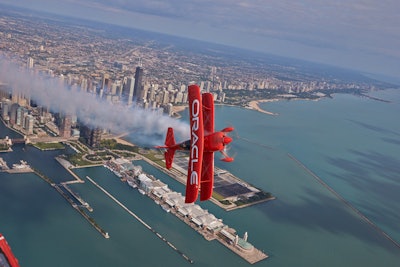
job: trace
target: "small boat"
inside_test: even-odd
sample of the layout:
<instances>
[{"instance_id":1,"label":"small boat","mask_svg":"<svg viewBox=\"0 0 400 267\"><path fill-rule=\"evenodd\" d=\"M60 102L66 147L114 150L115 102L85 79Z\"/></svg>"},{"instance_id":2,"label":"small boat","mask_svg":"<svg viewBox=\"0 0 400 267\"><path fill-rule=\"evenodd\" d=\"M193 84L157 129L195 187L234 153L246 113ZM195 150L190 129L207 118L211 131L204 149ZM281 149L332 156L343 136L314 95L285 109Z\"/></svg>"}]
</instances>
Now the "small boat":
<instances>
[{"instance_id":1,"label":"small boat","mask_svg":"<svg viewBox=\"0 0 400 267\"><path fill-rule=\"evenodd\" d=\"M161 205L162 209L168 213L170 212L170 208L166 205L162 205L162 207Z\"/></svg>"},{"instance_id":2,"label":"small boat","mask_svg":"<svg viewBox=\"0 0 400 267\"><path fill-rule=\"evenodd\" d=\"M146 193L144 190L140 189L138 189L139 193L142 193L140 194L145 195Z\"/></svg>"}]
</instances>

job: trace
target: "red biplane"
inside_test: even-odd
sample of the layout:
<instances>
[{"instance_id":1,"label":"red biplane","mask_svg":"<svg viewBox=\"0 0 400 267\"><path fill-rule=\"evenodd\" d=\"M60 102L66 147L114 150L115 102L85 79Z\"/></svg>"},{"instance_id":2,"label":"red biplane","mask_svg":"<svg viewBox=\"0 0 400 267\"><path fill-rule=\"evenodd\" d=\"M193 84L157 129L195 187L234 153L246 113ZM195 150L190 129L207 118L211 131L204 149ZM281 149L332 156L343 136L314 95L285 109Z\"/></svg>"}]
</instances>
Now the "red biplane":
<instances>
[{"instance_id":1,"label":"red biplane","mask_svg":"<svg viewBox=\"0 0 400 267\"><path fill-rule=\"evenodd\" d=\"M186 189L185 203L192 203L196 201L200 189L200 201L208 200L211 196L213 191L214 177L214 152L219 151L225 156L221 160L227 162L233 161L233 158L226 155L224 151L226 145L232 141L232 138L226 135L227 132L233 131L233 127L228 127L218 132L214 132L214 102L212 93L200 93L200 88L196 85L190 85L188 88L190 120L190 126L191 136L190 140L176 144L174 136L173 128L168 128L167 134L165 142L165 146L157 146L157 148L166 148L165 154L166 168L171 169L174 156L176 150L189 150L189 159L187 180Z\"/></svg>"},{"instance_id":2,"label":"red biplane","mask_svg":"<svg viewBox=\"0 0 400 267\"><path fill-rule=\"evenodd\" d=\"M17 259L16 259L11 250L7 242L2 234L0 234L0 266L11 267L18 267L20 266Z\"/></svg>"}]
</instances>

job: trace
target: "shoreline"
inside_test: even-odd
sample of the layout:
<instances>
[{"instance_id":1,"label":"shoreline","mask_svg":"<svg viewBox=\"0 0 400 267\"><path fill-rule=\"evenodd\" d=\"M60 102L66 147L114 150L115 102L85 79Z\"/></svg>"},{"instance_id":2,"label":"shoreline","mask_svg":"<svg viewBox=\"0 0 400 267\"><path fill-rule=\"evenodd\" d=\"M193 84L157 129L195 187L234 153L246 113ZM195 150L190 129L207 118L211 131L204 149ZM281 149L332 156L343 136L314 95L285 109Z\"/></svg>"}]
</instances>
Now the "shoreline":
<instances>
[{"instance_id":1,"label":"shoreline","mask_svg":"<svg viewBox=\"0 0 400 267\"><path fill-rule=\"evenodd\" d=\"M174 118L178 118L178 119L182 117L180 113L184 111L184 110L189 107L186 105L181 105L177 106L173 106L172 109L172 115Z\"/></svg>"},{"instance_id":2,"label":"shoreline","mask_svg":"<svg viewBox=\"0 0 400 267\"><path fill-rule=\"evenodd\" d=\"M258 100L253 100L248 103L248 107L244 107L247 109L258 111L258 112L274 116L276 116L280 114L276 113L262 109L259 105L261 103L268 102L272 102L279 101L282 99L262 99ZM182 112L189 107L185 105L181 106L173 106L172 110L173 114L174 117L179 118L181 117L181 112ZM221 103L217 103L214 105L223 105L230 106L239 107L241 106L227 104Z\"/></svg>"},{"instance_id":3,"label":"shoreline","mask_svg":"<svg viewBox=\"0 0 400 267\"><path fill-rule=\"evenodd\" d=\"M253 100L248 103L249 107L246 109L251 109L262 113L274 116L280 115L277 113L272 112L262 109L259 105L260 103L271 102L279 101L281 99L263 99L259 100Z\"/></svg>"}]
</instances>

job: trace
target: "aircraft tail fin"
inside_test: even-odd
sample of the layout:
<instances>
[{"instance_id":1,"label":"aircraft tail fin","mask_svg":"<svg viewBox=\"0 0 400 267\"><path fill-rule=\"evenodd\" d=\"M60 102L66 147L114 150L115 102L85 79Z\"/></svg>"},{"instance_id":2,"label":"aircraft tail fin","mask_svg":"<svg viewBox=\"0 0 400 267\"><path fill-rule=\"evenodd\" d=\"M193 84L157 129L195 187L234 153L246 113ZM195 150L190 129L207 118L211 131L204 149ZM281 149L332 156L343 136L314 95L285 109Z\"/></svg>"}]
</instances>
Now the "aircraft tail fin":
<instances>
[{"instance_id":1,"label":"aircraft tail fin","mask_svg":"<svg viewBox=\"0 0 400 267\"><path fill-rule=\"evenodd\" d=\"M172 127L169 127L167 133L165 142L165 146L167 149L164 154L166 163L166 168L169 169L172 167L173 160L176 149L176 144L174 136L174 132Z\"/></svg>"}]
</instances>

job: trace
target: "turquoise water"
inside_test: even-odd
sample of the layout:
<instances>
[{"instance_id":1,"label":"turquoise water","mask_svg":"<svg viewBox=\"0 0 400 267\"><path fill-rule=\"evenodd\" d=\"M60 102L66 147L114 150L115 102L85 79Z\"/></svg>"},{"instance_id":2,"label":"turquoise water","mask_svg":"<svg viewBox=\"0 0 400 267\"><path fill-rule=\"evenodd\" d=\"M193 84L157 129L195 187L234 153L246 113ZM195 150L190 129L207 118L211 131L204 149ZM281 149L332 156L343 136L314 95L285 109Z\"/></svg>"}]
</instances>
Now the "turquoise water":
<instances>
[{"instance_id":1,"label":"turquoise water","mask_svg":"<svg viewBox=\"0 0 400 267\"><path fill-rule=\"evenodd\" d=\"M234 125L236 129L236 137L229 153L235 156L235 163L215 162L218 166L227 169L244 180L275 195L277 200L227 213L209 202L200 204L242 234L247 230L250 242L270 255L269 259L259 262L258 266L400 266L400 249L390 242L323 186L308 172L289 157L290 153L394 239L400 243L400 193L400 124L398 118L400 110L400 91L374 92L374 96L391 100L392 104L349 95L335 95L333 99L325 99L318 101L284 101L262 104L263 108L281 114L273 116L234 107L218 106L216 110L217 128ZM44 182L32 174L9 175L0 173L0 230L8 239L22 266L184 266L190 264L90 183L71 185L95 210L90 214L110 235L111 239L105 239L84 220L63 198ZM109 171L102 167L75 170L80 177L90 176L193 260L197 266L248 266L249 264L215 241L208 242L172 215L164 212L160 207L123 183ZM40 152L30 147L16 146L15 152L0 154L10 164L24 159L57 181L73 179L53 158L58 152ZM143 162L143 167L146 171L167 182L173 189L183 191L183 186ZM5 131L1 128L1 137Z\"/></svg>"}]
</instances>

